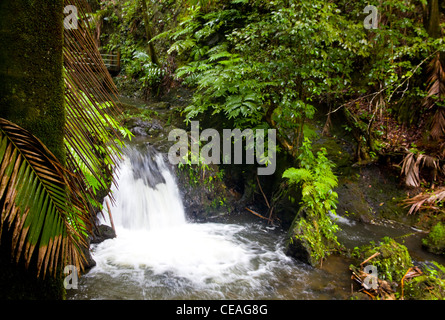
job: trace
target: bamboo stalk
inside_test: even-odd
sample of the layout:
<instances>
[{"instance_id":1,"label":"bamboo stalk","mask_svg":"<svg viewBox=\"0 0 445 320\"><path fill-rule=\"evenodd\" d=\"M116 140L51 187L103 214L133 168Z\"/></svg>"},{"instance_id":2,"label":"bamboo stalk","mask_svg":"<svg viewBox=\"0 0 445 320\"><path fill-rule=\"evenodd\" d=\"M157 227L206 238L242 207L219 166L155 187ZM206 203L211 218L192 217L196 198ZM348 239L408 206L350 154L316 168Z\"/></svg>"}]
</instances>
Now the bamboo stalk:
<instances>
[{"instance_id":1,"label":"bamboo stalk","mask_svg":"<svg viewBox=\"0 0 445 320\"><path fill-rule=\"evenodd\" d=\"M108 199L106 199L106 203L108 210L108 212L110 220L111 225L115 233L116 233L116 229L115 228L112 216L111 211L110 205Z\"/></svg>"}]
</instances>

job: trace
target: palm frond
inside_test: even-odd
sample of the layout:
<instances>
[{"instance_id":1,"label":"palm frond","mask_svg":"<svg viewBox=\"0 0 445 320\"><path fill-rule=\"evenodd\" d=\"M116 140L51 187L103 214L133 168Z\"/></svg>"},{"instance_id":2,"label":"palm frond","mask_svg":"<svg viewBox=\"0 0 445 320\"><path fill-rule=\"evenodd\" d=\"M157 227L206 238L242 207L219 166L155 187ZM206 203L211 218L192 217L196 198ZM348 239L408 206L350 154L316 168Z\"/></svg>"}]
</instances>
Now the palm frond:
<instances>
[{"instance_id":1,"label":"palm frond","mask_svg":"<svg viewBox=\"0 0 445 320\"><path fill-rule=\"evenodd\" d=\"M445 198L445 188L441 188L433 193L423 193L411 198L404 201L405 205L410 207L408 214L414 213L422 209L438 209L435 204L444 200Z\"/></svg>"},{"instance_id":2,"label":"palm frond","mask_svg":"<svg viewBox=\"0 0 445 320\"><path fill-rule=\"evenodd\" d=\"M93 38L86 13L87 3L83 0L66 0L64 5L73 5L77 7L79 20L77 29L65 29L64 39L64 53L66 116L66 129L65 138L67 153L67 164L69 169L80 174L87 174L96 180L100 187L105 190L109 187L107 183L110 177L113 179L113 168L117 166L121 153L122 138L116 120L121 113L117 105L118 98L117 90L105 65ZM83 181L89 181L84 176Z\"/></svg>"},{"instance_id":3,"label":"palm frond","mask_svg":"<svg viewBox=\"0 0 445 320\"><path fill-rule=\"evenodd\" d=\"M401 172L405 179L405 184L410 187L420 187L420 177L421 169L424 167L432 169L436 172L440 170L439 162L437 158L428 155L422 154L416 154L412 152L408 152L404 158L402 162L402 168ZM433 177L434 179L437 177Z\"/></svg>"},{"instance_id":4,"label":"palm frond","mask_svg":"<svg viewBox=\"0 0 445 320\"><path fill-rule=\"evenodd\" d=\"M419 168L419 163L415 158L415 154L413 153L408 153L405 157L402 163L402 173L405 177L405 184L410 187L417 187L420 185Z\"/></svg>"},{"instance_id":5,"label":"palm frond","mask_svg":"<svg viewBox=\"0 0 445 320\"><path fill-rule=\"evenodd\" d=\"M432 139L436 141L440 139L445 136L445 111L443 107L437 106L437 102L443 102L445 98L445 69L441 62L440 57L440 51L435 56L431 62L428 67L429 78L428 79L427 95L425 99L423 104L428 110L432 110L433 108L437 107L435 112L431 119L430 128L430 134Z\"/></svg>"},{"instance_id":6,"label":"palm frond","mask_svg":"<svg viewBox=\"0 0 445 320\"><path fill-rule=\"evenodd\" d=\"M120 155L121 138L116 120L120 112L117 106L117 90L95 44L89 29L84 8L88 7L84 0L65 1L65 5L75 5L78 10L79 20L78 29L65 29L64 40L64 67L66 122L64 137L67 155L65 167L61 165L46 147L30 133L10 122L0 119L0 207L1 211L0 226L0 234L6 230L12 234L12 256L16 262L23 258L26 268L36 259L38 276L48 272L54 275L64 266L70 264L76 266L78 271L82 271L86 261L82 249L87 248L86 235L91 232L91 205L89 200L94 198L91 180L96 181L104 190L109 187L107 183Z\"/></svg>"},{"instance_id":7,"label":"palm frond","mask_svg":"<svg viewBox=\"0 0 445 320\"><path fill-rule=\"evenodd\" d=\"M1 212L0 225L0 235L5 226L12 232L12 251L17 263L22 256L27 268L34 254L37 254L37 263L38 277L42 270L44 277L48 269L54 275L64 265L71 264L82 270L85 259L80 248L86 247L84 235L89 229L89 218L86 206L82 199L80 190L72 174L66 170L40 140L24 129L0 117L0 206Z\"/></svg>"},{"instance_id":8,"label":"palm frond","mask_svg":"<svg viewBox=\"0 0 445 320\"><path fill-rule=\"evenodd\" d=\"M443 108L438 108L433 116L431 120L430 134L433 139L433 140L437 141L445 137L445 109Z\"/></svg>"}]
</instances>

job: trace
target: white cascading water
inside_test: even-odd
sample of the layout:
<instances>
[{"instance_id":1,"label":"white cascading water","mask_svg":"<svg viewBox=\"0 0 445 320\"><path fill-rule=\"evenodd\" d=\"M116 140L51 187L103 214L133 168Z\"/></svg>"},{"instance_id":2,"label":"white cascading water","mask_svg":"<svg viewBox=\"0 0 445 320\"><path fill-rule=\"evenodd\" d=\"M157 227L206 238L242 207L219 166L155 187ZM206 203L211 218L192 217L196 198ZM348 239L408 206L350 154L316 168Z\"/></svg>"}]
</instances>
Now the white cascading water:
<instances>
[{"instance_id":1,"label":"white cascading water","mask_svg":"<svg viewBox=\"0 0 445 320\"><path fill-rule=\"evenodd\" d=\"M170 271L179 276L184 277L196 283L205 282L208 278L229 275L224 273L234 266L248 265L251 258L251 253L237 243L231 241L230 237L242 229L241 225L193 224L186 221L184 209L178 188L174 178L164 162L162 155L149 148L145 155L136 150L129 150L120 169L118 184L118 189L113 188L115 203L111 210L117 236L97 246L94 252L94 257L99 268L110 270L123 267L136 269L147 268L158 274Z\"/></svg>"},{"instance_id":2,"label":"white cascading water","mask_svg":"<svg viewBox=\"0 0 445 320\"><path fill-rule=\"evenodd\" d=\"M112 191L116 201L115 206L112 211L113 219L116 224L120 229L152 231L155 232L167 228L184 225L186 222L183 205L181 199L175 180L166 166L160 153L155 153L154 150L149 148L146 155L134 150L128 150L121 168L119 176L119 187L117 191L115 187Z\"/></svg>"},{"instance_id":3,"label":"white cascading water","mask_svg":"<svg viewBox=\"0 0 445 320\"><path fill-rule=\"evenodd\" d=\"M118 181L118 189L113 187L113 196L115 201L111 209L117 237L92 246L92 255L97 265L83 277L79 292L73 296L77 299L220 299L307 298L313 296L307 289L308 269L284 254L281 237L263 225L255 223L204 223L200 224L187 222L179 190L174 178L164 162L163 157L152 148L148 147L142 151L129 148L120 167ZM109 218L101 222L110 225Z\"/></svg>"}]
</instances>

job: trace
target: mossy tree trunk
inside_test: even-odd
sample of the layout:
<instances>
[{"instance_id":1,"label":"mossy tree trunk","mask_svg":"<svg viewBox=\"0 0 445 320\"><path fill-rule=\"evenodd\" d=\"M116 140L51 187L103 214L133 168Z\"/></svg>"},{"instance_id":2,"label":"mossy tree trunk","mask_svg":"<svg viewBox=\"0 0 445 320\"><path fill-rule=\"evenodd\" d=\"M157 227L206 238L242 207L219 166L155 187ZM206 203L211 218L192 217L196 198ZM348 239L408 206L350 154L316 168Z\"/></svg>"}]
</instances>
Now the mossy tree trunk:
<instances>
[{"instance_id":1,"label":"mossy tree trunk","mask_svg":"<svg viewBox=\"0 0 445 320\"><path fill-rule=\"evenodd\" d=\"M148 53L150 57L152 62L157 65L159 65L159 60L158 60L154 46L152 42L148 42L153 38L152 30L149 17L148 14L148 6L147 8L146 0L140 0L141 3L143 11L143 15L145 27L146 34L148 45Z\"/></svg>"},{"instance_id":2,"label":"mossy tree trunk","mask_svg":"<svg viewBox=\"0 0 445 320\"><path fill-rule=\"evenodd\" d=\"M65 163L65 150L63 141L65 121L64 97L63 62L63 33L64 7L63 0L0 0L0 117L5 118L28 130L40 139L54 154L61 162ZM48 277L44 279L37 279L35 270L31 267L27 271L21 264L17 265L11 261L11 232L3 231L1 240L0 255L0 285L1 289L0 298L5 299L58 299L63 298L65 292L62 285L62 279L55 279Z\"/></svg>"},{"instance_id":3,"label":"mossy tree trunk","mask_svg":"<svg viewBox=\"0 0 445 320\"><path fill-rule=\"evenodd\" d=\"M63 0L0 0L0 116L9 120L28 130L36 136L63 162L65 158L64 154L63 135L65 122L64 99L63 66Z\"/></svg>"},{"instance_id":4,"label":"mossy tree trunk","mask_svg":"<svg viewBox=\"0 0 445 320\"><path fill-rule=\"evenodd\" d=\"M425 19L424 24L425 22L425 27L429 35L434 38L439 38L441 34L440 23L440 15L439 0L429 0L427 6L425 6L424 10L426 11L424 14Z\"/></svg>"}]
</instances>

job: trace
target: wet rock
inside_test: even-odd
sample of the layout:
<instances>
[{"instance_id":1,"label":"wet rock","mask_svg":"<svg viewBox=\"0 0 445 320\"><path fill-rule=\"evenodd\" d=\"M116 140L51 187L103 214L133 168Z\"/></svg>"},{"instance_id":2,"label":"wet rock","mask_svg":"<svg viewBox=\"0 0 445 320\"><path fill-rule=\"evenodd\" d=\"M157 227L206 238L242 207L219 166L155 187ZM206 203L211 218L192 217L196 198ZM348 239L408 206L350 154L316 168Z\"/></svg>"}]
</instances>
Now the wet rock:
<instances>
[{"instance_id":1,"label":"wet rock","mask_svg":"<svg viewBox=\"0 0 445 320\"><path fill-rule=\"evenodd\" d=\"M89 249L90 239L88 239L88 244L87 248L82 248L82 250L85 256L86 260L86 262L84 266L86 270L90 269L95 266L96 266L96 262L93 258Z\"/></svg>"},{"instance_id":2,"label":"wet rock","mask_svg":"<svg viewBox=\"0 0 445 320\"><path fill-rule=\"evenodd\" d=\"M125 122L126 127L131 130L132 129L136 127L145 128L149 128L151 127L151 123L140 118L136 117L134 117L127 119Z\"/></svg>"},{"instance_id":3,"label":"wet rock","mask_svg":"<svg viewBox=\"0 0 445 320\"><path fill-rule=\"evenodd\" d=\"M160 102L154 103L150 105L151 110L152 109L165 110L170 109L170 104L171 103L162 101Z\"/></svg>"},{"instance_id":4,"label":"wet rock","mask_svg":"<svg viewBox=\"0 0 445 320\"><path fill-rule=\"evenodd\" d=\"M99 225L94 232L92 237L91 238L91 243L93 244L100 243L108 239L111 239L116 237L116 233L115 232L110 226L104 225Z\"/></svg>"},{"instance_id":5,"label":"wet rock","mask_svg":"<svg viewBox=\"0 0 445 320\"><path fill-rule=\"evenodd\" d=\"M148 130L148 134L154 136L152 135L156 135L160 134L163 129L161 122L155 119L155 120L152 121Z\"/></svg>"},{"instance_id":6,"label":"wet rock","mask_svg":"<svg viewBox=\"0 0 445 320\"><path fill-rule=\"evenodd\" d=\"M295 258L314 267L321 267L323 260L327 258L331 253L341 249L336 239L335 233L332 229L331 221L327 215L315 214L303 206L295 218L291 228L288 230L288 240L286 246L286 254Z\"/></svg>"},{"instance_id":7,"label":"wet rock","mask_svg":"<svg viewBox=\"0 0 445 320\"><path fill-rule=\"evenodd\" d=\"M222 180L215 177L218 175L219 170L217 166L212 164L203 172L202 170L196 171L191 167L185 166L176 170L178 184L181 191L184 207L188 218L195 221L205 221L210 217L214 216L215 214L222 215L233 212L237 202L235 198Z\"/></svg>"},{"instance_id":8,"label":"wet rock","mask_svg":"<svg viewBox=\"0 0 445 320\"><path fill-rule=\"evenodd\" d=\"M312 264L311 256L310 252L304 242L298 239L294 236L290 238L292 240L288 240L286 248L286 255L290 256L298 260L308 264Z\"/></svg>"},{"instance_id":9,"label":"wet rock","mask_svg":"<svg viewBox=\"0 0 445 320\"><path fill-rule=\"evenodd\" d=\"M146 129L139 127L135 127L129 130L136 136L147 136L148 134Z\"/></svg>"}]
</instances>

